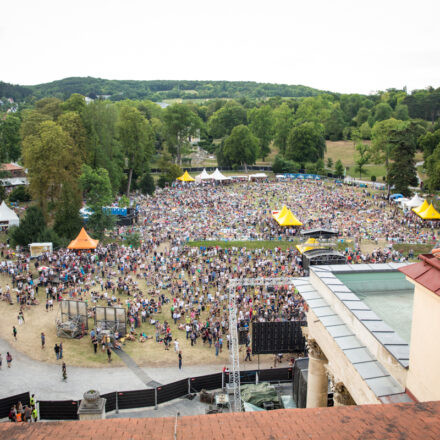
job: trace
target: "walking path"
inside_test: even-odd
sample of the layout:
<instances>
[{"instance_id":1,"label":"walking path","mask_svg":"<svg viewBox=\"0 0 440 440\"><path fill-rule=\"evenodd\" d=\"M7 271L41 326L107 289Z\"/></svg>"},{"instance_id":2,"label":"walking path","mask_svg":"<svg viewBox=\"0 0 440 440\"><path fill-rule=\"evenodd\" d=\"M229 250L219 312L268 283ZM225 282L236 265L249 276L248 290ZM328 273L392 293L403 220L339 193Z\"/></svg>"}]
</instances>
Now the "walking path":
<instances>
[{"instance_id":1,"label":"walking path","mask_svg":"<svg viewBox=\"0 0 440 440\"><path fill-rule=\"evenodd\" d=\"M184 367L181 371L177 367L145 368L140 368L127 355L123 357L123 361L129 364L129 368L91 368L71 367L67 366L67 373L68 377L66 382L62 381L61 370L61 363L57 365L40 362L31 359L24 354L16 351L5 341L0 338L0 351L3 356L3 365L0 371L0 398L28 391L35 394L38 400L56 400L81 399L84 392L89 389L97 389L102 394L114 391L121 391L136 390L154 386L157 384L168 383L188 377L215 373L221 371L221 365L203 365ZM11 353L13 359L11 369L6 368L6 351Z\"/></svg>"},{"instance_id":2,"label":"walking path","mask_svg":"<svg viewBox=\"0 0 440 440\"><path fill-rule=\"evenodd\" d=\"M184 367L180 371L177 367L177 361L175 367L162 367L140 368L125 352L117 353L129 368L95 368L67 367L67 381L62 381L61 370L61 364L49 364L33 360L26 355L17 351L5 341L0 338L0 352L3 356L3 365L0 371L0 399L9 396L29 391L35 394L38 400L81 400L84 392L90 389L96 389L102 394L114 391L126 391L147 388L169 383L186 378L221 372L221 365L199 365ZM11 353L13 359L11 369L6 368L6 351ZM256 363L242 363L241 370L258 368ZM265 362L260 364L260 368L270 368L269 364Z\"/></svg>"}]
</instances>

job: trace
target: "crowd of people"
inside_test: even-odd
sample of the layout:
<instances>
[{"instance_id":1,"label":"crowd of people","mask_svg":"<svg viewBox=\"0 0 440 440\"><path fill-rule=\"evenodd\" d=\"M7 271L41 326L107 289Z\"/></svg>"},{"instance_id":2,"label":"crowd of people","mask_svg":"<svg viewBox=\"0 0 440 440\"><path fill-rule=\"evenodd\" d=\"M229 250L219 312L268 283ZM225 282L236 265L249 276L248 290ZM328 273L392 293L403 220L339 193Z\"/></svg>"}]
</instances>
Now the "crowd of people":
<instances>
[{"instance_id":1,"label":"crowd of people","mask_svg":"<svg viewBox=\"0 0 440 440\"><path fill-rule=\"evenodd\" d=\"M153 197L138 197L140 224L130 227L119 227L108 234L115 239L130 233L139 233L142 242L138 248L116 244L100 245L95 251L77 253L64 248L31 261L26 250L12 250L4 245L1 250L4 257L0 264L0 271L6 281L0 289L0 299L17 306L17 326L25 325L27 309L42 304L47 313L53 311L55 302L65 299L85 301L91 318L95 317L95 306L123 307L126 311L127 320L124 331L114 331L109 339L104 323L98 323L90 335L92 349L96 352L100 344L111 362L111 348L120 348L131 341L144 343L150 340L167 350L174 345L174 351L181 356L180 340L187 339L191 346L212 348L213 354L218 356L229 344L228 319L228 287L230 279L265 277L300 277L304 275L302 260L293 240L298 236L298 228L282 228L272 219L272 211L287 205L303 223L303 229L330 228L339 230L339 239L348 243L344 251L349 263L401 261L406 258L389 246L368 252L361 251L364 241L376 244L381 240L390 245L395 242L426 243L436 240L434 225L425 225L412 214L403 212L377 194L332 183L308 181L241 183L228 186L213 186L209 185L176 187L157 190ZM239 327L248 330L252 321L269 321L304 320L307 307L294 286L277 286L272 288L242 286L235 290ZM218 243L229 241L263 240L284 243L273 248L223 247ZM60 347L55 345L55 353L60 360ZM189 242L202 241L196 247Z\"/></svg>"}]
</instances>

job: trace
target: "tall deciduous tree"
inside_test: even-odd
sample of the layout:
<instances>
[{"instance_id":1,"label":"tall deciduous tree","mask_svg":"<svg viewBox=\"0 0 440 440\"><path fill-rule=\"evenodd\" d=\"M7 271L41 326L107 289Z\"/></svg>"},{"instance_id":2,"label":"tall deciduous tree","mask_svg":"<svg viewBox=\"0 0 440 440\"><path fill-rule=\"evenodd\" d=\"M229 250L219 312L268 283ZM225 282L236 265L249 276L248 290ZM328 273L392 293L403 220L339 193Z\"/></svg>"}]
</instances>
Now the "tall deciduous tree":
<instances>
[{"instance_id":1,"label":"tall deciduous tree","mask_svg":"<svg viewBox=\"0 0 440 440\"><path fill-rule=\"evenodd\" d=\"M213 113L208 122L208 130L210 135L215 139L219 139L229 135L234 127L240 125L247 125L247 114L245 108L241 105L234 101L228 103Z\"/></svg>"},{"instance_id":2,"label":"tall deciduous tree","mask_svg":"<svg viewBox=\"0 0 440 440\"><path fill-rule=\"evenodd\" d=\"M21 143L20 130L21 122L19 118L12 115L8 115L4 120L0 122L0 159L2 162L7 161L17 161L21 154Z\"/></svg>"},{"instance_id":3,"label":"tall deciduous tree","mask_svg":"<svg viewBox=\"0 0 440 440\"><path fill-rule=\"evenodd\" d=\"M285 156L286 158L303 164L307 162L315 163L319 159L323 158L326 147L323 128L321 124L306 122L296 127L292 128L288 138Z\"/></svg>"},{"instance_id":4,"label":"tall deciduous tree","mask_svg":"<svg viewBox=\"0 0 440 440\"><path fill-rule=\"evenodd\" d=\"M334 172L335 176L340 178L344 176L344 167L340 159L338 159L335 164L335 170Z\"/></svg>"},{"instance_id":5,"label":"tall deciduous tree","mask_svg":"<svg viewBox=\"0 0 440 440\"><path fill-rule=\"evenodd\" d=\"M364 170L365 165L369 163L370 159L370 155L369 146L360 142L359 141L355 147L355 148L357 152L357 156L355 159L356 167L355 165L355 170L359 172L360 178L362 178L362 173Z\"/></svg>"},{"instance_id":6,"label":"tall deciduous tree","mask_svg":"<svg viewBox=\"0 0 440 440\"><path fill-rule=\"evenodd\" d=\"M232 165L242 165L247 172L247 166L255 163L257 157L258 147L258 140L252 133L246 125L237 125L232 131L230 135L225 139L223 150L223 154Z\"/></svg>"},{"instance_id":7,"label":"tall deciduous tree","mask_svg":"<svg viewBox=\"0 0 440 440\"><path fill-rule=\"evenodd\" d=\"M180 104L176 103L166 108L164 116L165 126L168 137L169 148L170 152L174 153L178 165L181 165L182 161L182 148L189 143L189 138L195 135L197 131L201 127L202 123L200 119L189 107L184 104Z\"/></svg>"},{"instance_id":8,"label":"tall deciduous tree","mask_svg":"<svg viewBox=\"0 0 440 440\"><path fill-rule=\"evenodd\" d=\"M23 159L25 167L27 168L30 181L30 191L37 201L45 214L47 211L47 204L48 200L55 202L61 190L64 181L77 178L80 172L81 166L81 158L80 153L67 133L53 121L46 121L40 124L39 128L35 134L28 136L23 140Z\"/></svg>"},{"instance_id":9,"label":"tall deciduous tree","mask_svg":"<svg viewBox=\"0 0 440 440\"><path fill-rule=\"evenodd\" d=\"M150 124L135 107L123 105L120 111L120 120L118 125L119 133L119 137L123 152L126 158L129 172L128 177L127 189L126 194L129 195L132 179L134 169L144 169L148 167L150 159L153 153L154 139L153 131Z\"/></svg>"},{"instance_id":10,"label":"tall deciduous tree","mask_svg":"<svg viewBox=\"0 0 440 440\"><path fill-rule=\"evenodd\" d=\"M254 109L249 112L250 128L253 133L259 140L259 150L258 155L264 160L270 152L270 143L273 137L273 130L274 126L273 113L272 108L268 105L264 105L264 106Z\"/></svg>"},{"instance_id":11,"label":"tall deciduous tree","mask_svg":"<svg viewBox=\"0 0 440 440\"><path fill-rule=\"evenodd\" d=\"M281 154L285 153L287 142L288 136L293 124L293 112L291 108L285 103L283 103L273 111L274 123L274 140L275 144L278 148Z\"/></svg>"},{"instance_id":12,"label":"tall deciduous tree","mask_svg":"<svg viewBox=\"0 0 440 440\"><path fill-rule=\"evenodd\" d=\"M80 190L78 186L78 181L67 180L63 184L60 196L57 202L56 206L54 228L55 232L61 237L64 237L71 240L77 235L81 228L83 223L79 213L82 203L82 199Z\"/></svg>"}]
</instances>

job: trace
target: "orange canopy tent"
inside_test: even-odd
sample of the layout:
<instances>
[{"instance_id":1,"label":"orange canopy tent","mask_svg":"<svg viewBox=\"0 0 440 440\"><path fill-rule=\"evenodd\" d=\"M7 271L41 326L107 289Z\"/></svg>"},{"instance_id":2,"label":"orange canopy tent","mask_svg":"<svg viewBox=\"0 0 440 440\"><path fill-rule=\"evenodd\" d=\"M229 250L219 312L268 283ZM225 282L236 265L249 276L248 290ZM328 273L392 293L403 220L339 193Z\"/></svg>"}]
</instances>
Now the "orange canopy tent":
<instances>
[{"instance_id":1,"label":"orange canopy tent","mask_svg":"<svg viewBox=\"0 0 440 440\"><path fill-rule=\"evenodd\" d=\"M68 249L81 250L90 249L94 249L98 246L99 240L95 240L90 237L87 233L83 227L80 232L76 238L68 245Z\"/></svg>"}]
</instances>

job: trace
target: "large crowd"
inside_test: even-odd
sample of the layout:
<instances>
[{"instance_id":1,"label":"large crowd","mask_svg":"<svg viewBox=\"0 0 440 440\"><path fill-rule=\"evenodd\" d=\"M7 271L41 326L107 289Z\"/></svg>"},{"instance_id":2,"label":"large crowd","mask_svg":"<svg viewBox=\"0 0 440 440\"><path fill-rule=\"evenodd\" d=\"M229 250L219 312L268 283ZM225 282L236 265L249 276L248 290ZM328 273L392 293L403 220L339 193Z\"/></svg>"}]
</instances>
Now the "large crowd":
<instances>
[{"instance_id":1,"label":"large crowd","mask_svg":"<svg viewBox=\"0 0 440 440\"><path fill-rule=\"evenodd\" d=\"M101 324L90 333L93 346L111 344L117 349L130 341L144 342L150 339L167 350L174 345L174 351L180 352L178 339L189 339L192 345L214 347L216 356L228 345L228 280L235 278L278 277L282 276L299 277L304 275L301 258L292 241L292 246L276 246L272 249L252 249L244 247L221 248L217 242L259 240L290 241L298 236L298 229L279 227L272 217L272 211L287 205L303 223L303 229L330 228L340 231L338 240L350 243L343 251L349 263L401 261L406 258L388 245L396 242L425 243L436 240L434 225L425 225L410 213L404 213L379 194L325 182L295 181L279 182L242 183L229 186L178 186L157 191L153 197L138 197L139 225L117 228L109 233L111 239L135 232L141 235L141 244L139 248L116 244L100 245L95 251L78 253L64 248L31 261L26 251L12 250L3 244L0 270L7 281L0 290L2 300L18 305L17 326L24 325L26 309L43 302L47 311L53 309L54 303L63 299L81 300L87 303L90 317L94 317L95 307L100 305L124 307L128 316L125 332L115 332L110 341ZM248 329L252 321L269 321L304 320L306 305L293 285L270 288L242 286L236 292L239 328ZM367 240L375 245L385 240L386 246L377 245L373 251L362 252L362 243ZM190 241L205 242L194 247ZM163 314L166 305L167 315Z\"/></svg>"}]
</instances>

